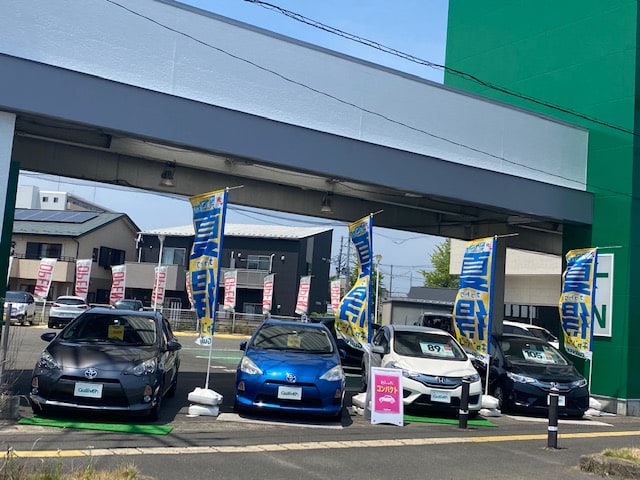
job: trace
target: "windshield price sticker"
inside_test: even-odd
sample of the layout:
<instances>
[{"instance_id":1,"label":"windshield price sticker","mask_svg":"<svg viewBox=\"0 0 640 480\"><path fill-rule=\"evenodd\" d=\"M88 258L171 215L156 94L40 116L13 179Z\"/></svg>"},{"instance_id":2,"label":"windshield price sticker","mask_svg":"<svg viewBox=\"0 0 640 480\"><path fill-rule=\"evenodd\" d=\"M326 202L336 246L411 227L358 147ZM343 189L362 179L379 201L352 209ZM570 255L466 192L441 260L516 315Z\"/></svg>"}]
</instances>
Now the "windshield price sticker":
<instances>
[{"instance_id":1,"label":"windshield price sticker","mask_svg":"<svg viewBox=\"0 0 640 480\"><path fill-rule=\"evenodd\" d=\"M302 388L300 387L278 386L278 398L286 400L294 400L298 401L302 399Z\"/></svg>"},{"instance_id":2,"label":"windshield price sticker","mask_svg":"<svg viewBox=\"0 0 640 480\"><path fill-rule=\"evenodd\" d=\"M447 403L451 403L451 393L447 391L433 390L431 392L431 402Z\"/></svg>"},{"instance_id":3,"label":"windshield price sticker","mask_svg":"<svg viewBox=\"0 0 640 480\"><path fill-rule=\"evenodd\" d=\"M534 361L540 363L554 363L553 358L548 354L544 352L536 350L522 349L525 359Z\"/></svg>"},{"instance_id":4,"label":"windshield price sticker","mask_svg":"<svg viewBox=\"0 0 640 480\"><path fill-rule=\"evenodd\" d=\"M422 353L436 356L445 357L454 357L454 353L451 346L438 343L428 342L420 342L420 346Z\"/></svg>"},{"instance_id":5,"label":"windshield price sticker","mask_svg":"<svg viewBox=\"0 0 640 480\"><path fill-rule=\"evenodd\" d=\"M74 390L74 396L82 397L97 398L102 398L103 385L101 384L85 382L76 382Z\"/></svg>"}]
</instances>

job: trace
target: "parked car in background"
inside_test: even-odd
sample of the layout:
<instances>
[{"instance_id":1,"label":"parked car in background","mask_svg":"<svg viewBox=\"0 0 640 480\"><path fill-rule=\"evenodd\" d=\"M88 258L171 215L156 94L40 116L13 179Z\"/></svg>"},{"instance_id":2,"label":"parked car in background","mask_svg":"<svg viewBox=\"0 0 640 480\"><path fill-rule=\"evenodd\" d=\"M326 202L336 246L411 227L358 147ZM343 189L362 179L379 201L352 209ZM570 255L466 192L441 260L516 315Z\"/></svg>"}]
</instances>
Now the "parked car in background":
<instances>
[{"instance_id":1,"label":"parked car in background","mask_svg":"<svg viewBox=\"0 0 640 480\"><path fill-rule=\"evenodd\" d=\"M117 412L147 415L153 420L158 419L163 397L173 395L176 390L180 363L179 352L181 346L174 336L168 321L160 312L140 312L116 310L111 308L95 307L83 313L58 334L51 332L44 333L41 338L49 343L40 356L33 371L31 385L30 400L34 413L43 414L62 409L76 414L80 412Z\"/></svg>"},{"instance_id":2,"label":"parked car in background","mask_svg":"<svg viewBox=\"0 0 640 480\"><path fill-rule=\"evenodd\" d=\"M524 323L508 321L504 320L503 323L503 333L508 334L513 334L537 337L548 342L557 349L559 349L559 343L558 338L546 329L536 325Z\"/></svg>"},{"instance_id":3,"label":"parked car in background","mask_svg":"<svg viewBox=\"0 0 640 480\"><path fill-rule=\"evenodd\" d=\"M419 326L391 324L382 326L373 338L370 355L363 355L362 388L365 392L369 385L370 367L395 368L402 370L403 401L406 408L412 408L457 413L460 406L463 379L468 378L470 382L469 401L468 409L471 416L477 415L481 407L482 387L481 378L472 363L469 357L454 337L444 330Z\"/></svg>"},{"instance_id":4,"label":"parked car in background","mask_svg":"<svg viewBox=\"0 0 640 480\"><path fill-rule=\"evenodd\" d=\"M25 291L7 291L5 294L4 310L6 310L9 304L11 304L11 324L18 324L25 325L34 323L36 311L36 305L34 296L30 293Z\"/></svg>"},{"instance_id":5,"label":"parked car in background","mask_svg":"<svg viewBox=\"0 0 640 480\"><path fill-rule=\"evenodd\" d=\"M589 407L589 392L586 379L579 373L571 362L558 350L544 340L530 336L504 334L500 336L493 335L491 341L491 354L489 380L489 393L498 399L500 409L505 412L516 411L548 415L548 397L552 387L556 386L559 391L559 415L575 417L582 417ZM474 363L481 376L485 378L487 365L477 359Z\"/></svg>"},{"instance_id":6,"label":"parked car in background","mask_svg":"<svg viewBox=\"0 0 640 480\"><path fill-rule=\"evenodd\" d=\"M258 328L248 342L244 341L239 347L245 351L236 371L234 408L238 411L250 410L257 412L303 413L338 419L342 416L345 387L345 377L338 348L334 336L323 323L305 323L267 319Z\"/></svg>"},{"instance_id":7,"label":"parked car in background","mask_svg":"<svg viewBox=\"0 0 640 480\"><path fill-rule=\"evenodd\" d=\"M52 304L49 311L48 326L49 328L64 327L89 307L84 298L76 296L59 296Z\"/></svg>"},{"instance_id":8,"label":"parked car in background","mask_svg":"<svg viewBox=\"0 0 640 480\"><path fill-rule=\"evenodd\" d=\"M137 311L141 311L144 309L142 301L135 299L122 299L115 302L113 306L116 309L132 310Z\"/></svg>"}]
</instances>

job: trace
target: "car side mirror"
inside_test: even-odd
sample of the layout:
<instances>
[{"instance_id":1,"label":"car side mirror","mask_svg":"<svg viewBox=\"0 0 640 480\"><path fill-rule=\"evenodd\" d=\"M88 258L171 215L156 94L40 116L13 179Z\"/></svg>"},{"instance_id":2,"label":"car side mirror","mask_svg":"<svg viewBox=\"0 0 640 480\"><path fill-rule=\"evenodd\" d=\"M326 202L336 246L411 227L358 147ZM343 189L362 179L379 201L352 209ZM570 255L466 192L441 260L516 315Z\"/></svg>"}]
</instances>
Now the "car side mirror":
<instances>
[{"instance_id":1,"label":"car side mirror","mask_svg":"<svg viewBox=\"0 0 640 480\"><path fill-rule=\"evenodd\" d=\"M56 332L47 332L45 333L44 333L39 337L43 340L47 342L49 342L54 339L57 334Z\"/></svg>"},{"instance_id":2,"label":"car side mirror","mask_svg":"<svg viewBox=\"0 0 640 480\"><path fill-rule=\"evenodd\" d=\"M379 345L373 345L370 352L378 354L383 355L387 353L385 348L383 346Z\"/></svg>"},{"instance_id":3,"label":"car side mirror","mask_svg":"<svg viewBox=\"0 0 640 480\"><path fill-rule=\"evenodd\" d=\"M346 357L347 355L345 350L343 349L339 349L339 353L340 357L342 360L346 359Z\"/></svg>"},{"instance_id":4,"label":"car side mirror","mask_svg":"<svg viewBox=\"0 0 640 480\"><path fill-rule=\"evenodd\" d=\"M182 347L180 343L177 340L173 339L169 339L167 343L167 351L176 351L181 349Z\"/></svg>"},{"instance_id":5,"label":"car side mirror","mask_svg":"<svg viewBox=\"0 0 640 480\"><path fill-rule=\"evenodd\" d=\"M239 348L241 351L245 351L246 350L247 342L248 341L244 340L240 342Z\"/></svg>"}]
</instances>

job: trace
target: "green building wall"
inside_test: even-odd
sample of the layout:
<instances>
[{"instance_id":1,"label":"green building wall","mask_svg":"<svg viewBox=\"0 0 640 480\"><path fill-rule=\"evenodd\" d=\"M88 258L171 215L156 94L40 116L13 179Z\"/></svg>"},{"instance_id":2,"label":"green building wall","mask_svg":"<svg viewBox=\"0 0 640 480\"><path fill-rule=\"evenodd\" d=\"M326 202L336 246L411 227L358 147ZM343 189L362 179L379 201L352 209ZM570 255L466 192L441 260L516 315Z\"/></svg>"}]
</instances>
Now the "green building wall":
<instances>
[{"instance_id":1,"label":"green building wall","mask_svg":"<svg viewBox=\"0 0 640 480\"><path fill-rule=\"evenodd\" d=\"M444 84L550 116L589 129L587 190L594 194L594 220L592 229L564 225L563 251L590 246L620 248L603 248L600 252L614 254L612 337L594 337L591 382L591 393L604 403L606 410L629 415L640 415L640 245L640 175L634 167L640 166L638 150L638 70L638 6L636 0L536 0L450 0ZM588 365L579 365L588 376Z\"/></svg>"}]
</instances>

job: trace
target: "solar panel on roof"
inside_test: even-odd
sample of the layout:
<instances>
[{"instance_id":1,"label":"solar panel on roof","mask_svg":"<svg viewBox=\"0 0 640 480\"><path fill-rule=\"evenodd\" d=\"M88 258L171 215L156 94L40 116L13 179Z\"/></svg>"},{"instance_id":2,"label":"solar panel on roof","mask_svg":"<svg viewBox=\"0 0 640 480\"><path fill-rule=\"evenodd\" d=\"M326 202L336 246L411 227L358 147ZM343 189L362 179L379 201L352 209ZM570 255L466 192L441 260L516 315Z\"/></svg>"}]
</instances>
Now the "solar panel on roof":
<instances>
[{"instance_id":1,"label":"solar panel on roof","mask_svg":"<svg viewBox=\"0 0 640 480\"><path fill-rule=\"evenodd\" d=\"M74 223L76 224L83 223L100 215L96 212L64 210L65 211L47 210L15 209L14 220L19 221L53 222L60 223Z\"/></svg>"}]
</instances>

